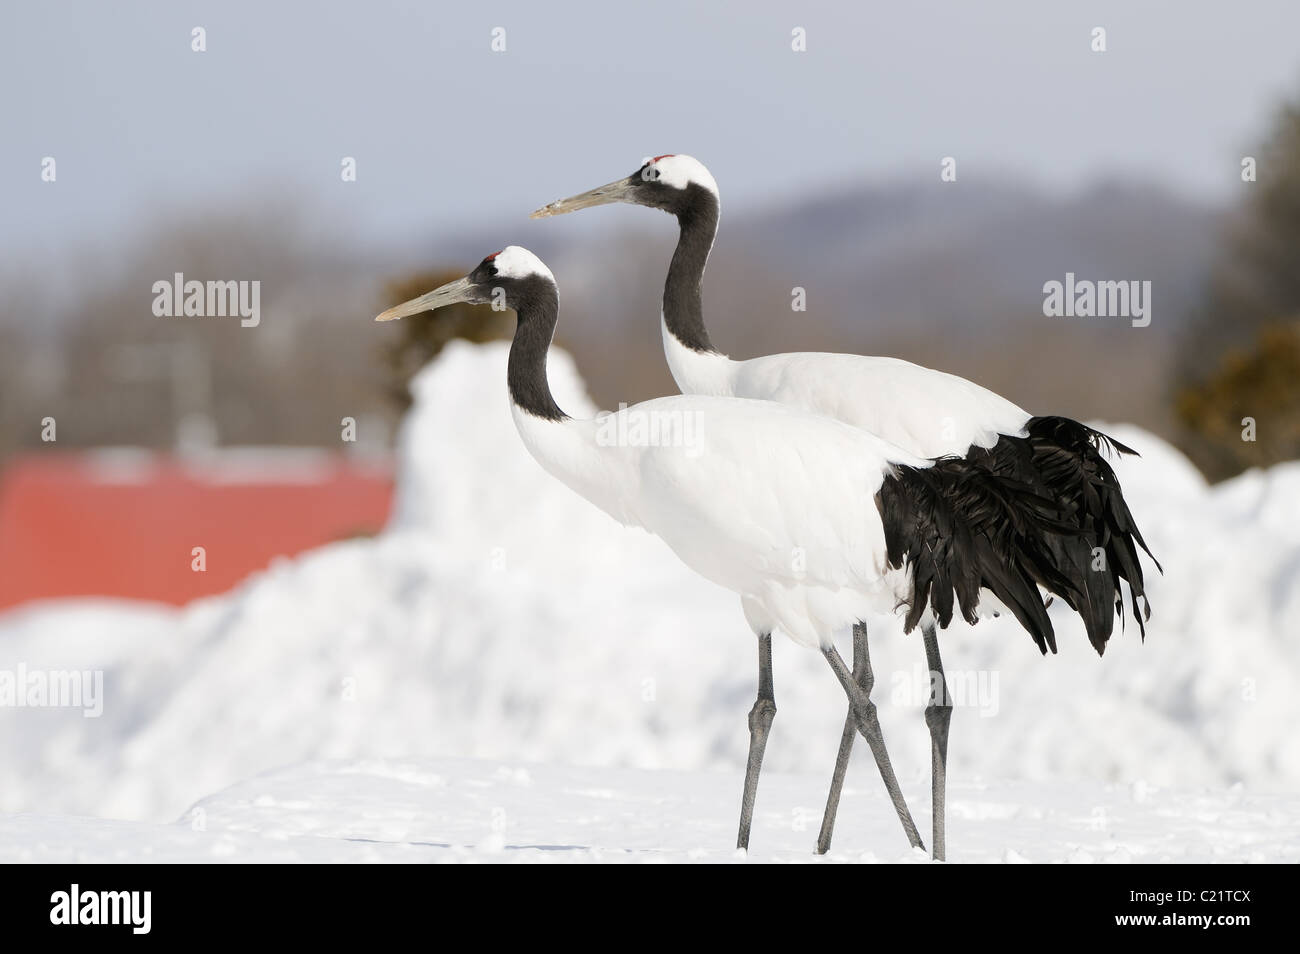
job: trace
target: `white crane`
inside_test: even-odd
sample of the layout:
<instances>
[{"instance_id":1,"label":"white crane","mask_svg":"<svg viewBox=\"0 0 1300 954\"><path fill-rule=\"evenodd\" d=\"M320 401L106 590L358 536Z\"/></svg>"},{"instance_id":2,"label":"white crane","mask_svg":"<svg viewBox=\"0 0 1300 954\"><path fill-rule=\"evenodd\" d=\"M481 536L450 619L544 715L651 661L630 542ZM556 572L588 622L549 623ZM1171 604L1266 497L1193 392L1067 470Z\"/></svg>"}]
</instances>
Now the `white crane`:
<instances>
[{"instance_id":1,"label":"white crane","mask_svg":"<svg viewBox=\"0 0 1300 954\"><path fill-rule=\"evenodd\" d=\"M771 633L777 629L824 655L849 698L851 727L866 737L896 811L913 845L921 843L892 771L870 690L865 634L855 640L855 668L851 673L834 647L833 636L871 614L907 609L907 629L922 621L947 626L956 611L969 622L999 610L1012 612L1041 647L1054 639L1039 587L1069 594L1071 584L1054 570L1051 549L1073 532L1049 501L1017 482L1004 480L957 457L934 461L918 458L865 431L825 417L766 401L704 395L669 396L620 409L624 421L570 419L557 405L549 389L545 362L558 318L558 292L551 271L531 252L513 245L483 260L469 275L381 313L382 322L461 302L502 302L518 314L506 372L515 425L528 451L547 471L616 520L657 534L690 568L740 596L745 618L759 639L760 683L749 719L751 735L738 841L746 848L762 758L775 709L771 667ZM656 422L680 422L690 418L691 441L610 439L610 435L663 435Z\"/></svg>"},{"instance_id":2,"label":"white crane","mask_svg":"<svg viewBox=\"0 0 1300 954\"><path fill-rule=\"evenodd\" d=\"M989 472L1022 481L1057 502L1083 533L1057 552L1057 569L1075 583L1082 596L1064 598L1081 615L1091 644L1101 655L1111 634L1116 613L1123 619L1122 579L1128 585L1140 630L1150 615L1137 548L1147 549L1103 451L1135 452L1077 421L1057 416L1035 417L997 394L960 377L892 358L830 353L786 353L736 361L714 348L703 321L701 281L719 224L720 198L717 183L706 167L692 156L667 154L648 159L632 175L535 210L534 219L612 203L637 204L669 212L678 219L680 234L664 286L661 321L665 353L674 378L682 392L771 400L837 419L879 436L918 457L962 456ZM945 856L944 813L946 757L951 708L934 629L926 625L923 638L934 689L925 716L932 740L933 845L936 858ZM849 719L818 846L822 852L829 847L843 765L853 740ZM1054 641L1039 646L1056 652Z\"/></svg>"}]
</instances>

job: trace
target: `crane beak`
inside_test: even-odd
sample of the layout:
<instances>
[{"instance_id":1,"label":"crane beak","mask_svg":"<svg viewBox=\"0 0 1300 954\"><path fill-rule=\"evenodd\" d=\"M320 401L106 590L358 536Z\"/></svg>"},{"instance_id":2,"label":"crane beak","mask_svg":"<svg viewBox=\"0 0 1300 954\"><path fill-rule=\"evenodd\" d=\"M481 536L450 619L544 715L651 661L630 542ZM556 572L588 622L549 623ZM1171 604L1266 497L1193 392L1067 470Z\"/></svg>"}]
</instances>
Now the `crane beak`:
<instances>
[{"instance_id":1,"label":"crane beak","mask_svg":"<svg viewBox=\"0 0 1300 954\"><path fill-rule=\"evenodd\" d=\"M468 276L444 285L423 295L388 309L377 316L375 321L390 321L427 311L432 311L452 304L475 300L475 287Z\"/></svg>"},{"instance_id":2,"label":"crane beak","mask_svg":"<svg viewBox=\"0 0 1300 954\"><path fill-rule=\"evenodd\" d=\"M557 200L531 213L529 218L538 219L563 214L595 206L623 202L631 202L634 188L631 178L623 178L580 194Z\"/></svg>"}]
</instances>

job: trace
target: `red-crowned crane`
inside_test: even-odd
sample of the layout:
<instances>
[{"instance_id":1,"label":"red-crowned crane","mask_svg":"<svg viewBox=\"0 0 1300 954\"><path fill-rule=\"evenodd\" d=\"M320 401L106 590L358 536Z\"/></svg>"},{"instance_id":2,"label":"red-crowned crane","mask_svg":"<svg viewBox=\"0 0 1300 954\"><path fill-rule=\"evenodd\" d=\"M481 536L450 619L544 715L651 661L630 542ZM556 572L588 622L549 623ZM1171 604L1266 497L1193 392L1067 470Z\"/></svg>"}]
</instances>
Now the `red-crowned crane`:
<instances>
[{"instance_id":1,"label":"red-crowned crane","mask_svg":"<svg viewBox=\"0 0 1300 954\"><path fill-rule=\"evenodd\" d=\"M555 404L547 380L546 359L558 318L557 284L548 268L529 251L513 245L483 260L469 275L381 313L376 320L396 319L460 302L502 302L517 313L517 323L508 358L507 383L515 425L527 450L548 472L621 523L641 527L661 537L680 559L704 577L740 595L744 616L759 640L760 685L749 719L751 738L742 805L739 842L746 847L763 753L775 708L771 668L771 633L776 629L823 654L849 698L851 727L866 737L904 829L914 846L921 843L892 770L869 689L865 631L855 631L855 671L847 669L832 638L871 614L906 610L908 629L922 621L946 626L957 612L970 623L995 611L1011 612L1041 647L1054 639L1040 588L1075 596L1074 583L1056 572L1052 550L1078 532L1062 519L1055 504L1017 480L1003 478L961 457L927 461L863 430L820 415L766 401L707 395L682 395L656 399L619 410L622 421L572 419ZM609 437L655 434L654 421L692 421L690 442Z\"/></svg>"},{"instance_id":2,"label":"red-crowned crane","mask_svg":"<svg viewBox=\"0 0 1300 954\"><path fill-rule=\"evenodd\" d=\"M664 287L661 321L665 352L673 376L681 392L771 400L834 418L882 437L917 457L961 456L989 472L1024 482L1058 503L1083 533L1064 542L1055 553L1058 570L1077 583L1082 596L1064 598L1082 617L1091 645L1101 654L1112 632L1115 614L1123 616L1122 580L1128 585L1140 630L1150 615L1137 548L1149 552L1103 451L1134 453L1131 449L1074 420L1058 416L1033 416L999 395L962 378L893 358L824 353L786 353L736 361L714 348L703 321L701 281L719 225L720 201L718 185L704 164L689 156L668 154L648 159L631 175L536 210L532 217L545 217L610 203L629 203L663 210L677 217L680 233ZM933 845L936 859L945 857L944 806L947 743L951 708L934 628L926 625L922 632L933 688L925 716L932 740ZM829 846L843 770L853 737L849 719L818 846L823 853ZM1056 652L1054 641L1039 646Z\"/></svg>"}]
</instances>

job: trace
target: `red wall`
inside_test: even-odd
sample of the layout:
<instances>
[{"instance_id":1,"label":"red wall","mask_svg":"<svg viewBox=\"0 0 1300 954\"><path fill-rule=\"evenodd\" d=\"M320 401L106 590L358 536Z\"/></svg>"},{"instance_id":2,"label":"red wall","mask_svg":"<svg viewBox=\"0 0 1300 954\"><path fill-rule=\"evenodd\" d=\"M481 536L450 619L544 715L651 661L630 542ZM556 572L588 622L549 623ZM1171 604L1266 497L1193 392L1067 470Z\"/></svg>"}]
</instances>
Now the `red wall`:
<instances>
[{"instance_id":1,"label":"red wall","mask_svg":"<svg viewBox=\"0 0 1300 954\"><path fill-rule=\"evenodd\" d=\"M79 595L127 597L178 604L226 590L279 555L290 555L356 534L378 532L387 519L393 488L389 464L360 464L343 455L275 449L219 451L193 462L141 451L52 452L13 459L0 478L0 610L32 599ZM207 572L192 571L192 547L205 547Z\"/></svg>"}]
</instances>

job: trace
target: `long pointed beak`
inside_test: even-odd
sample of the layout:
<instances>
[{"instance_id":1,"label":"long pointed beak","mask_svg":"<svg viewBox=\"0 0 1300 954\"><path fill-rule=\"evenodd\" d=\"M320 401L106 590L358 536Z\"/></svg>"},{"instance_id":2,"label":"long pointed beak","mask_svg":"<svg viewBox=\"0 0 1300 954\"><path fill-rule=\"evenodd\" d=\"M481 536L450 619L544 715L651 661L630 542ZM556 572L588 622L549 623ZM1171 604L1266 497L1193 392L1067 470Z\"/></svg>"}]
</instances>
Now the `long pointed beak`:
<instances>
[{"instance_id":1,"label":"long pointed beak","mask_svg":"<svg viewBox=\"0 0 1300 954\"><path fill-rule=\"evenodd\" d=\"M629 178L625 177L594 189L566 198L555 201L531 213L530 218L536 219L548 217L600 205L632 201L633 186Z\"/></svg>"},{"instance_id":2,"label":"long pointed beak","mask_svg":"<svg viewBox=\"0 0 1300 954\"><path fill-rule=\"evenodd\" d=\"M451 304L472 300L474 287L468 276L444 285L423 295L388 309L377 316L375 321L390 321L427 311L432 311Z\"/></svg>"}]
</instances>

